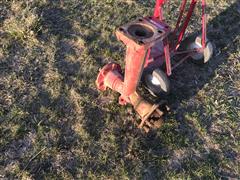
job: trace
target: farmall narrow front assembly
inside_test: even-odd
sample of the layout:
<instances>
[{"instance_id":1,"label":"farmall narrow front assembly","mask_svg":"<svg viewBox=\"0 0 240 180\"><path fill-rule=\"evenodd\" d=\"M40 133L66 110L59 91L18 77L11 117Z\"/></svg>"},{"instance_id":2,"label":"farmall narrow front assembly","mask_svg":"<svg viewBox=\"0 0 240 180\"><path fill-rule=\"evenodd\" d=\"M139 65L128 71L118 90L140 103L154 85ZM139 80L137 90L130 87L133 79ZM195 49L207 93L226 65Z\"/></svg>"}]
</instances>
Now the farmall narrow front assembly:
<instances>
[{"instance_id":1,"label":"farmall narrow front assembly","mask_svg":"<svg viewBox=\"0 0 240 180\"><path fill-rule=\"evenodd\" d=\"M146 61L150 53L150 48L160 42L170 33L170 29L167 25L160 21L156 18L150 17L140 18L132 22L122 26L117 30L116 35L119 41L123 42L126 46L125 69L124 76L121 68L117 63L110 63L106 65L101 69L96 82L98 89L103 91L109 88L121 94L119 100L120 105L132 104L134 108L140 117L141 121L138 125L139 128L142 128L147 131L151 128L157 128L161 126L162 122L162 117L164 114L165 108L161 109L160 107L165 107L161 104L152 104L148 102L141 97L137 91L137 88L143 72Z\"/></svg>"},{"instance_id":2,"label":"farmall narrow front assembly","mask_svg":"<svg viewBox=\"0 0 240 180\"><path fill-rule=\"evenodd\" d=\"M113 63L108 64L102 68L96 81L98 89L103 91L109 88L120 93L119 103L122 105L132 104L142 120L138 125L139 128L143 128L147 131L151 128L157 128L161 126L162 122L162 117L168 108L161 104L152 104L143 99L137 91L137 89L140 79L153 96L168 95L170 88L170 83L168 78L174 69L182 64L186 60L190 58L197 64L205 64L210 60L213 54L213 46L207 38L206 25L206 13L205 15L206 4L206 0L182 0L180 4L179 15L175 28L172 30L165 22L163 14L163 6L169 0L156 0L156 4L153 17L138 18L137 20L120 27L116 33L118 40L122 42L126 45L125 70L123 74L120 65ZM197 3L197 2L201 2L202 8L202 29L201 34L194 38L188 37L183 41L184 36ZM187 13L183 13L187 10L187 2L190 2ZM189 43L184 43L184 41Z\"/></svg>"}]
</instances>

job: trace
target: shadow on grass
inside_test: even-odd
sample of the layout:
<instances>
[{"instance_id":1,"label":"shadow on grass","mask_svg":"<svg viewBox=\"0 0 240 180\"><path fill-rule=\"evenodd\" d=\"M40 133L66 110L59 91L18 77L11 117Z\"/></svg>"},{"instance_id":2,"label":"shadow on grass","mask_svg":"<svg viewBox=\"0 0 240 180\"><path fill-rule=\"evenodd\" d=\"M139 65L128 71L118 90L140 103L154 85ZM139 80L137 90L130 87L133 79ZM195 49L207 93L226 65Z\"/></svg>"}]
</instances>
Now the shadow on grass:
<instances>
[{"instance_id":1,"label":"shadow on grass","mask_svg":"<svg viewBox=\"0 0 240 180\"><path fill-rule=\"evenodd\" d=\"M177 172L181 172L185 171L189 173L191 177L198 178L193 172L198 170L199 166L207 166L215 177L226 176L234 178L237 176L227 172L218 172L221 159L219 157L219 151L211 148L201 150L200 156L197 156L193 149L189 154L182 157L181 162L177 160L174 160L174 149L179 148L196 147L198 148L207 144L206 140L200 136L198 130L191 124L187 123L185 117L186 113L192 110L194 111L196 107L185 107L180 104L184 101L189 100L199 92L203 88L206 83L210 82L214 75L214 71L222 64L224 64L230 53L233 53L237 50L229 46L229 45L239 33L227 33L223 27L218 33L209 31L209 36L216 45L218 51L225 51L219 56L215 56L211 62L206 66L199 67L187 62L177 69L171 79L173 86L173 92L169 99L169 101L174 111L177 111L176 120L181 123L172 129L166 126L166 129L162 129L160 133L146 136L142 136L137 133L141 138L138 143L138 148L144 151L143 154L139 153L140 160L142 164L143 176L154 179L158 177L164 177L168 172L172 170ZM102 122L104 111L99 107L85 104L83 111L85 124L84 129L97 141L106 125ZM60 42L57 46L59 50L56 57L56 66L61 74L64 76L64 82L69 86L76 86L74 81L72 82L71 77L78 76L81 70L81 64L68 62L64 57L67 49L72 47L62 46ZM210 27L215 26L220 23L227 23L236 4L234 4L215 18L209 23ZM134 177L134 173L131 169L133 168L134 164L133 160L122 156L125 165L126 163L125 169L130 177ZM55 24L56 17L52 17L53 21L46 21L51 24L54 24L49 26L54 35L61 35L61 32L56 31L62 27ZM118 138L118 145L123 154L126 153L127 144L122 143L121 138ZM204 116L201 120L202 126L208 130L213 122L204 120ZM91 89L85 87L85 90L78 87L74 87L78 89L80 94L83 90L87 94ZM98 37L94 34L86 39L87 43ZM63 36L72 31L71 27L67 26L67 32L63 33ZM224 41L213 41L224 37ZM207 174L203 177L209 178L212 174ZM237 17L234 17L230 20L236 21ZM152 160L155 158L159 158L161 160ZM200 113L205 110L204 109L200 109ZM168 159L168 157L173 157L173 159ZM170 163L165 163L167 159ZM93 53L90 49L89 54ZM60 16L64 16L63 12ZM223 150L221 146L219 150ZM225 50L229 51L227 54ZM171 137L165 137L166 135ZM52 12L55 14L53 9ZM57 11L62 12L62 10Z\"/></svg>"},{"instance_id":2,"label":"shadow on grass","mask_svg":"<svg viewBox=\"0 0 240 180\"><path fill-rule=\"evenodd\" d=\"M227 60L231 54L233 54L239 51L238 46L232 42L240 35L237 24L235 27L234 25L238 20L240 16L237 12L237 3L235 3L215 17L208 23L209 29L208 38L216 45L215 54L209 63L203 66L194 65L192 62L186 62L175 70L171 78L172 94L167 98L170 104L170 106L175 113L174 117L180 124L171 129L167 126L168 129L163 128L160 132L146 137L142 137L140 144L145 153L151 151L153 157L163 158L162 162L151 163L151 158L142 159L142 163L144 163L146 172L143 176L149 177L150 173L150 179L157 179L160 177L164 179L165 175L172 171L176 173L182 172L186 172L193 178L199 178L193 172L198 170L202 166L207 166L212 173L212 175L219 178L220 177L237 178L237 174L230 172L221 171L221 162L224 160L219 155L222 151L225 157L229 154L228 159L235 161L237 161L237 152L231 148L227 150L219 144L219 148L208 147L204 149L197 155L194 151L195 147L199 147L199 145L203 147L209 144L193 124L189 124L189 122L186 118L186 114L190 112L193 113L197 110L197 114L203 114L199 120L200 127L204 129L210 137L210 129L216 118L208 117L204 115L205 110L201 104L193 104L183 105L182 101L189 101L208 83L215 77L215 71L222 65L228 63ZM170 162L167 167L163 157L175 157L173 149L178 149L179 147L183 148L188 147L192 147L193 151L187 155L176 159L181 159L181 163L177 160L179 164L169 158ZM174 137L174 141L170 142L166 142L164 138L168 139ZM210 178L211 174L203 174L203 178ZM127 171L131 174L131 167L127 167ZM125 160L125 164L129 164L129 160ZM167 133L171 137L164 137ZM173 146L169 144L174 144L175 148L169 148ZM228 23L227 27L223 26ZM172 130L172 134L168 132ZM188 141L185 145L184 141ZM160 153L164 151L164 155ZM123 146L120 143L119 146Z\"/></svg>"},{"instance_id":3,"label":"shadow on grass","mask_svg":"<svg viewBox=\"0 0 240 180\"><path fill-rule=\"evenodd\" d=\"M55 97L48 91L44 83L44 78L49 67L50 60L41 57L41 53L29 60L29 63L24 63L20 60L16 59L15 55L24 57L27 53L28 49L13 42L9 49L9 56L5 60L0 62L2 71L0 73L1 76L5 76L11 73L15 74L16 78L22 80L25 84L23 95L18 93L19 89L15 89L14 96L16 102L15 106L27 113L23 118L11 117L11 109L7 109L3 112L6 117L10 116L11 123L16 124L20 126L16 136L6 139L6 144L0 150L2 154L10 152L10 157L6 156L1 163L6 166L19 160L19 171L28 172L34 178L39 179L43 179L46 174L54 176L54 174L57 176L60 166L64 167L64 170L74 177L81 166L80 158L70 151L80 144L82 140L78 133L72 127L77 123L81 123L88 134L97 140L101 136L101 131L105 126L103 118L104 111L99 107L93 106L84 99L82 110L83 117L79 118L75 105L69 97L69 90L73 88L80 94L83 93L83 96L88 93L90 97L96 96L96 92L85 86L79 88L75 77L82 77L81 66L80 61L71 61L67 56L76 55L75 49L63 38L67 38L71 41L72 26L67 18L68 12L60 8L41 7L42 21L43 30L47 30L47 34L40 33L39 38L47 43L51 36L57 38L56 49L52 68L56 68L58 72L63 78L60 83L59 95ZM47 153L39 156L29 163L29 158L33 152L38 151L43 147L47 147L47 150L51 151L55 148L55 153L60 153L62 157L57 161L55 154ZM23 139L29 133L36 134L37 144L26 148ZM30 97L31 93L27 86L33 86L36 90L35 95L28 99L23 100L23 96ZM14 172L7 172L6 176L13 177ZM24 155L20 155L20 151L25 148Z\"/></svg>"},{"instance_id":4,"label":"shadow on grass","mask_svg":"<svg viewBox=\"0 0 240 180\"><path fill-rule=\"evenodd\" d=\"M239 51L238 47L234 43L235 38L239 36L239 31L237 27L233 24L238 21L239 15L237 12L237 3L235 3L214 18L208 23L208 38L214 45L214 49L215 53L213 57L210 62L204 65L197 65L187 61L174 71L171 79L172 89L172 93L168 100L173 108L173 110L177 109L182 101L191 99L194 96L207 84L214 78L216 70L223 64L228 64L227 60L231 54L233 54ZM232 24L232 26L225 27L224 24ZM202 32L198 31L199 32L193 34L199 34Z\"/></svg>"},{"instance_id":5,"label":"shadow on grass","mask_svg":"<svg viewBox=\"0 0 240 180\"><path fill-rule=\"evenodd\" d=\"M102 173L114 175L113 167L116 171L119 166L123 167L128 177L132 177L136 176L136 172L145 179L162 179L166 178L169 172L185 172L194 179L199 177L193 172L198 170L199 167L206 166L216 177L225 176L232 178L238 178L235 174L227 172L218 172L221 168L220 163L223 160L219 156L219 151L211 147L203 148L207 143L196 128L188 121L187 123L185 116L187 112L191 112L196 109L195 105L185 107L181 103L196 95L214 76L214 71L222 64L224 64L229 55L237 51L237 47L230 45L239 34L236 28L234 32L228 34L228 29L223 29L220 31L209 33L210 37L216 45L217 49L224 52L219 55L214 57L208 66L199 67L187 62L176 71L172 78L173 94L168 98L175 113L174 117L179 123L173 122L173 127L167 124L155 134L143 135L137 129L131 130L128 129L129 125L118 121L116 128L113 133L115 135L117 150L107 150L103 153L104 143L108 142L101 141L101 137L107 125L104 118L106 113L110 114L117 119L115 115L110 112L105 112L100 104L93 103L98 96L97 90L92 89L88 84L78 85L76 77L85 80L85 76L82 70L82 64L78 61L72 61L70 56L78 54L69 41L73 40L71 34L75 33L69 18L69 14L68 10L58 7L54 8L42 7L41 11L42 15L43 27L49 35L57 38L56 49L53 66L63 78L60 84L59 96L54 97L42 87L43 83L43 77L47 69L43 61L34 64L34 60L23 69L23 73L16 75L22 77L26 83L33 84L37 89L36 95L29 104L25 105L23 100L19 105L26 109L29 114L22 121L24 133L35 131L41 135L37 139L39 146L48 146L48 152L37 157L25 168L31 156L24 157L20 157L20 170L26 170L33 178L40 179L44 178L44 174L55 176L61 176L59 171L66 171L76 178L79 171L83 171L84 176L87 177L89 171L96 173L96 177ZM236 3L214 18L209 24L211 28L219 25L237 21L237 17L232 16ZM72 88L81 96L80 109L82 117L80 117L73 103L69 98L68 92ZM89 141L93 140L94 143L84 144L82 138L72 127L77 123L82 124L85 132L90 136ZM200 118L201 126L208 130L211 127L212 121L207 121L205 117ZM81 157L72 150L78 147L84 149L83 152L90 152L88 157ZM98 38L92 31L91 36L85 39L87 43ZM100 152L104 154L108 158L107 163L101 162ZM236 154L233 149L228 156L236 161ZM11 67L7 61L7 64L0 64L7 68L6 72L11 71ZM179 155L174 152L179 149L187 149L190 148ZM200 105L199 113L203 114L204 110ZM211 177L211 175L204 172L205 178ZM3 152L10 146L8 145L0 150ZM89 55L99 50L89 51ZM55 153L62 157L58 160ZM47 42L49 37L42 37ZM214 41L225 36L223 40ZM111 46L108 43L103 46ZM16 150L19 147L13 145ZM101 64L96 60L97 65ZM218 149L223 150L223 146ZM0 75L4 74L2 70ZM28 94L28 90L24 93Z\"/></svg>"},{"instance_id":6,"label":"shadow on grass","mask_svg":"<svg viewBox=\"0 0 240 180\"><path fill-rule=\"evenodd\" d=\"M81 65L79 61L70 60L69 56L74 55L72 56L80 55L81 57L81 52L76 52L77 50L73 48L73 45L69 42L74 39L71 35L77 33L73 29L72 25L67 17L69 16L68 11L64 10L60 8L45 8L43 12L43 21L50 34L58 37L58 41L56 45L57 51L55 55L55 67L57 67L58 71L63 77L63 86L67 85L69 89L72 87L77 90L80 95L88 94L92 98L96 97L97 91L85 85L78 84L75 77L79 77L81 80L85 80L85 75L82 71ZM84 117L83 116L84 122L84 126L86 130L89 134L93 136L93 138L98 139L101 133L101 131L105 125L103 120L103 116L104 112L101 107L93 106L91 102L86 102L89 100L83 98L82 108ZM98 131L93 130L98 128Z\"/></svg>"}]
</instances>

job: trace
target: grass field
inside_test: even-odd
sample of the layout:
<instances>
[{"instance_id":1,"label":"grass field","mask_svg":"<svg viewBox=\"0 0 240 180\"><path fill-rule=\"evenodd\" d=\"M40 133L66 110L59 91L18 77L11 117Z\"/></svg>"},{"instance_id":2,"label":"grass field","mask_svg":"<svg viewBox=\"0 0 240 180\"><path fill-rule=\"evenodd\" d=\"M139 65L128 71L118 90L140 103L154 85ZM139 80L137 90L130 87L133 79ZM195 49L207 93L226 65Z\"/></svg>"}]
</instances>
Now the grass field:
<instances>
[{"instance_id":1,"label":"grass field","mask_svg":"<svg viewBox=\"0 0 240 180\"><path fill-rule=\"evenodd\" d=\"M18 0L0 0L0 179L143 179L239 179L240 175L240 31L240 2L236 0L208 0L209 26L209 38L215 45L215 54L212 60L206 66L196 66L190 62L186 62L176 70L171 78L172 92L167 98L172 110L166 118L164 126L156 132L147 135L138 130L130 121L137 118L131 107L121 107L118 103L118 94L108 91L103 93L98 91L95 86L95 80L99 69L108 62L114 61L123 65L125 47L115 39L114 31L117 27L137 17L152 14L154 4L154 0L65 0L38 0L32 1ZM169 19L175 19L175 10L177 0L172 0L168 12ZM199 30L199 23L193 21L187 33L190 34ZM199 17L199 8L196 12L196 17Z\"/></svg>"}]
</instances>

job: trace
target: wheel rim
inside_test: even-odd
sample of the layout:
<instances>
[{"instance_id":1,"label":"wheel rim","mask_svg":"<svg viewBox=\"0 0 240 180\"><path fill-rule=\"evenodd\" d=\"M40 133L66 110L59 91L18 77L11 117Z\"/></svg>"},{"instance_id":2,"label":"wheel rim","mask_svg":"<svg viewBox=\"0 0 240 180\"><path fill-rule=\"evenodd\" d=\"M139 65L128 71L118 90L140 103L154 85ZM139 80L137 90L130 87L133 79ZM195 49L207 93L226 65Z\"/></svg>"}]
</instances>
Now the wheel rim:
<instances>
[{"instance_id":1,"label":"wheel rim","mask_svg":"<svg viewBox=\"0 0 240 180\"><path fill-rule=\"evenodd\" d=\"M149 74L148 76L147 74L146 80L147 82L151 84L151 85L159 88L159 90L166 92L167 92L167 88L164 84L164 81L153 76L154 75Z\"/></svg>"},{"instance_id":2,"label":"wheel rim","mask_svg":"<svg viewBox=\"0 0 240 180\"><path fill-rule=\"evenodd\" d=\"M148 75L147 77L147 81L151 82L152 84L156 86L160 86L161 85L159 80L155 77L151 75Z\"/></svg>"},{"instance_id":3,"label":"wheel rim","mask_svg":"<svg viewBox=\"0 0 240 180\"><path fill-rule=\"evenodd\" d=\"M194 52L196 53L192 53L191 57L195 60L200 60L204 57L203 53L199 52ZM194 43L191 43L188 49L190 50L202 48L202 45L196 42L192 42Z\"/></svg>"}]
</instances>

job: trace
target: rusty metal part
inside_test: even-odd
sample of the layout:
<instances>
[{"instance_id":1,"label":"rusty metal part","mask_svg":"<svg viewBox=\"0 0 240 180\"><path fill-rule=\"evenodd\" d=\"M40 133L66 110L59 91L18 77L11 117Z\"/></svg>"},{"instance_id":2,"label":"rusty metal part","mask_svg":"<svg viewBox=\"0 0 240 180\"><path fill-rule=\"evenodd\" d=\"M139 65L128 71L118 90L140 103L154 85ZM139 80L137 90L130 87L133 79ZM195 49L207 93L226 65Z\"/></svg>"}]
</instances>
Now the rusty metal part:
<instances>
[{"instance_id":1,"label":"rusty metal part","mask_svg":"<svg viewBox=\"0 0 240 180\"><path fill-rule=\"evenodd\" d=\"M116 33L117 38L124 43L127 47L125 59L125 64L124 82L123 93L121 93L123 98L128 97L135 92L141 77L147 59L149 55L149 49L160 41L167 36L170 31L168 26L159 20L150 17L146 18L139 18L135 21L129 23L120 27Z\"/></svg>"},{"instance_id":2,"label":"rusty metal part","mask_svg":"<svg viewBox=\"0 0 240 180\"><path fill-rule=\"evenodd\" d=\"M154 128L160 128L163 123L163 119L164 111L160 110L159 107L160 104L152 104L145 100L136 92L130 95L130 100L134 108L137 112L141 118L141 121L139 125L138 126L139 128L143 128L146 132L147 129Z\"/></svg>"},{"instance_id":3,"label":"rusty metal part","mask_svg":"<svg viewBox=\"0 0 240 180\"><path fill-rule=\"evenodd\" d=\"M100 72L96 82L98 89L103 91L109 88L120 93L119 103L122 105L126 105L127 103L131 103L141 118L141 122L137 126L147 131L151 128L159 128L163 122L162 117L168 109L163 103L157 104L152 104L142 98L136 91L137 88L142 75L143 70L159 68L164 62L166 66L166 73L169 77L172 73L172 69L178 66L188 57L190 52L178 52L179 48L195 8L198 0L191 0L186 17L183 17L186 7L187 0L183 0L180 9L180 15L177 21L176 28L172 32L170 27L164 22L163 7L167 0L156 0L154 15L150 17L140 18L132 22L126 24L117 29L116 35L119 41L123 42L126 46L125 68L124 75L122 74L121 67L117 64L111 63L105 66ZM206 21L207 21L205 12L206 6L206 0L201 0L202 4L202 27L201 46L205 49L207 41L206 32ZM177 63L177 65L172 67L171 56L181 54L185 55L185 58Z\"/></svg>"},{"instance_id":4,"label":"rusty metal part","mask_svg":"<svg viewBox=\"0 0 240 180\"><path fill-rule=\"evenodd\" d=\"M108 88L109 88L121 94L119 101L123 98L128 103L132 104L135 110L138 114L140 116L141 120L140 124L138 124L138 127L145 130L147 133L147 129L154 128L158 128L162 125L163 121L162 116L164 115L164 111L159 110L159 104L152 104L143 99L136 91L127 97L124 97L124 85L123 78L121 74L121 69L119 65L114 63L110 63L106 65L100 71L100 72L96 81L97 86L100 90L104 91Z\"/></svg>"},{"instance_id":5,"label":"rusty metal part","mask_svg":"<svg viewBox=\"0 0 240 180\"><path fill-rule=\"evenodd\" d=\"M147 17L145 18L139 18L136 20L132 22L128 23L124 25L119 28L118 29L116 33L117 38L121 41L126 45L136 49L136 50L142 46L146 49L147 49L153 46L158 42L163 40L170 32L170 27L166 24L163 22L159 21L159 19L151 17Z\"/></svg>"},{"instance_id":6,"label":"rusty metal part","mask_svg":"<svg viewBox=\"0 0 240 180\"><path fill-rule=\"evenodd\" d=\"M169 27L167 25L155 18L148 17L146 18L140 18L119 28L116 33L118 40L122 41L127 47L126 55L125 60L125 71L123 77L122 72L120 65L114 63L110 63L104 66L101 70L97 78L96 83L98 89L103 91L109 88L121 94L119 101L120 105L125 105L128 103L132 104L134 108L137 112L141 119L141 121L138 125L138 127L146 130L152 128L160 127L163 121L162 117L165 113L157 108L159 108L159 104L152 104L143 99L136 91L139 82L144 68L146 63L146 59L150 56L149 49L167 36L170 31Z\"/></svg>"},{"instance_id":7,"label":"rusty metal part","mask_svg":"<svg viewBox=\"0 0 240 180\"><path fill-rule=\"evenodd\" d=\"M120 85L122 85L122 77L121 72L122 74L121 66L118 64L114 63L110 63L106 65L100 70L100 71L97 78L96 83L98 89L102 91L104 91L108 88L107 87L113 90L117 90L115 91L120 92L123 90L120 90L114 89ZM112 82L111 83L111 84L108 83ZM121 86L120 88L122 88Z\"/></svg>"}]
</instances>

